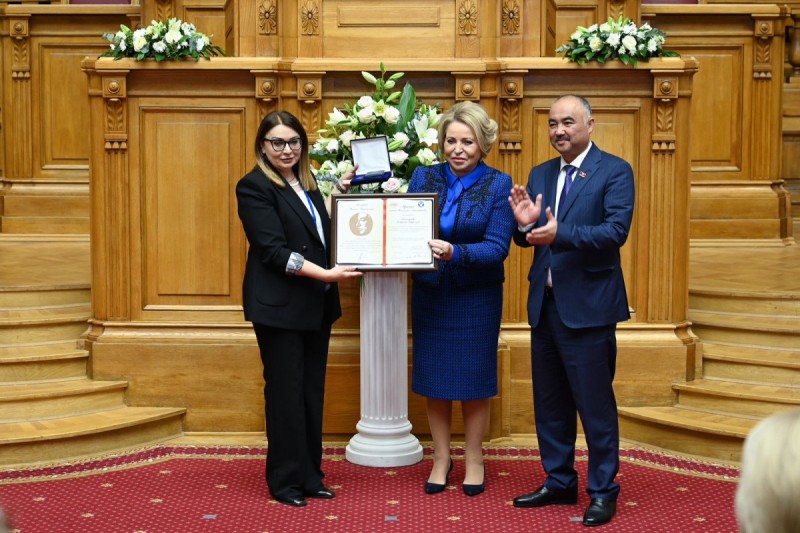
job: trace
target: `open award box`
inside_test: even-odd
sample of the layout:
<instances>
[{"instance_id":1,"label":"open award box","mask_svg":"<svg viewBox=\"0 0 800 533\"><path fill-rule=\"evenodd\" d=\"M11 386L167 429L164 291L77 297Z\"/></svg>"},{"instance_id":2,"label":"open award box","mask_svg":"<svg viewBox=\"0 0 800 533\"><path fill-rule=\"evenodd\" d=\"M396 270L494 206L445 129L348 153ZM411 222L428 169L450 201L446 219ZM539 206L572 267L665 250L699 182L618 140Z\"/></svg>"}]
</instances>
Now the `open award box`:
<instances>
[{"instance_id":1,"label":"open award box","mask_svg":"<svg viewBox=\"0 0 800 533\"><path fill-rule=\"evenodd\" d=\"M351 185L361 185L386 181L392 176L388 147L388 141L386 135L382 135L370 138L358 139L351 140L351 147L353 158L353 162L358 165L355 178L352 180Z\"/></svg>"}]
</instances>

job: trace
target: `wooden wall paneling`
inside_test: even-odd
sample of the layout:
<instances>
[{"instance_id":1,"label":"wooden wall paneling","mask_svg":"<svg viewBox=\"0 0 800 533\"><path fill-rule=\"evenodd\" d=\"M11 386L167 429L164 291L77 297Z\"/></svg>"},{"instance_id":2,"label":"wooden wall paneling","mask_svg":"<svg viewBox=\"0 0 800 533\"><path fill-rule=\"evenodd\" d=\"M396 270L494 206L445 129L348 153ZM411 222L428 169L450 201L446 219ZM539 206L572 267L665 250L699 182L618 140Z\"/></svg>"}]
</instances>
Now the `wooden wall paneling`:
<instances>
[{"instance_id":1,"label":"wooden wall paneling","mask_svg":"<svg viewBox=\"0 0 800 533\"><path fill-rule=\"evenodd\" d=\"M783 124L782 129L783 133L782 154L782 175L787 189L791 194L791 207L792 215L796 228L800 223L800 76L793 76L784 84L783 101Z\"/></svg>"},{"instance_id":2,"label":"wooden wall paneling","mask_svg":"<svg viewBox=\"0 0 800 533\"><path fill-rule=\"evenodd\" d=\"M97 56L106 50L108 45L101 36L104 31L114 31L122 23L138 20L138 6L90 6L10 5L0 10L4 61L3 78L6 89L3 93L3 108L6 133L3 146L5 156L3 231L11 233L88 233L88 182L89 144L85 133L89 127L86 78L80 71L81 59L86 56Z\"/></svg>"},{"instance_id":3,"label":"wooden wall paneling","mask_svg":"<svg viewBox=\"0 0 800 533\"><path fill-rule=\"evenodd\" d=\"M691 235L696 244L724 244L740 238L764 245L780 245L793 241L789 229L790 223L785 212L786 192L780 183L780 144L781 128L779 123L784 49L784 12L780 7L754 4L732 6L710 5L643 6L643 19L668 33L666 48L698 59L701 64L692 105L691 204Z\"/></svg>"},{"instance_id":4,"label":"wooden wall paneling","mask_svg":"<svg viewBox=\"0 0 800 533\"><path fill-rule=\"evenodd\" d=\"M578 26L588 27L595 23L601 23L608 19L604 16L604 3L600 0L556 0L557 11L556 20L555 47L557 48L568 41L570 36Z\"/></svg>"},{"instance_id":5,"label":"wooden wall paneling","mask_svg":"<svg viewBox=\"0 0 800 533\"><path fill-rule=\"evenodd\" d=\"M498 12L496 18L499 29L497 48L497 55L502 57L509 56L516 57L524 55L526 30L525 23L525 13L527 9L534 9L530 2L522 0L499 0L497 8ZM535 42L534 47L538 49L541 36L539 31L531 32L531 36ZM536 17L536 29L540 28Z\"/></svg>"},{"instance_id":6,"label":"wooden wall paneling","mask_svg":"<svg viewBox=\"0 0 800 533\"><path fill-rule=\"evenodd\" d=\"M227 44L227 36L229 32L226 10L226 5L231 5L224 0L185 0L182 5L182 11L178 18L190 23L194 24L197 29L211 38L212 42L223 47Z\"/></svg>"}]
</instances>

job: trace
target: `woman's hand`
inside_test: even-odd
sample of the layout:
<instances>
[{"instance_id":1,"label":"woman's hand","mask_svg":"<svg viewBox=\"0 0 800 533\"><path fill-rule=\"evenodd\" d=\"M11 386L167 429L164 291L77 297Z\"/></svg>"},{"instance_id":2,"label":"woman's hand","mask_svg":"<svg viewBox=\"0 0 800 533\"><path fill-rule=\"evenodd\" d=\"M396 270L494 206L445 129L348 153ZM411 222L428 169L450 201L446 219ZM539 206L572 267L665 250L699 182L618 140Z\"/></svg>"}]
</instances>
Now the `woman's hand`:
<instances>
[{"instance_id":1,"label":"woman's hand","mask_svg":"<svg viewBox=\"0 0 800 533\"><path fill-rule=\"evenodd\" d=\"M453 258L454 248L452 244L446 241L437 239L434 239L427 242L432 251L436 259L448 261Z\"/></svg>"},{"instance_id":2,"label":"woman's hand","mask_svg":"<svg viewBox=\"0 0 800 533\"><path fill-rule=\"evenodd\" d=\"M343 281L349 279L363 276L363 273L350 266L336 266L326 271L326 281L331 283Z\"/></svg>"},{"instance_id":3,"label":"woman's hand","mask_svg":"<svg viewBox=\"0 0 800 533\"><path fill-rule=\"evenodd\" d=\"M337 189L342 193L347 193L355 176L356 171L360 165L356 164L354 167L342 175L335 183Z\"/></svg>"}]
</instances>

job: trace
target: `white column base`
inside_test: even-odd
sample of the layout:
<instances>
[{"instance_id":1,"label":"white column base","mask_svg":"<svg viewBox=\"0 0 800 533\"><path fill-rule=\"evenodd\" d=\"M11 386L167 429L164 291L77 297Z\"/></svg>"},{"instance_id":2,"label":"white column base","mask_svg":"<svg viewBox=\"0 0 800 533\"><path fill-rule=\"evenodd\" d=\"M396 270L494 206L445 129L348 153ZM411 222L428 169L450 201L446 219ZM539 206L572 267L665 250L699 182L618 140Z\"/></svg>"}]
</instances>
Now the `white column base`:
<instances>
[{"instance_id":1,"label":"white column base","mask_svg":"<svg viewBox=\"0 0 800 533\"><path fill-rule=\"evenodd\" d=\"M347 460L358 465L380 467L407 466L419 462L424 452L417 438L411 434L412 426L408 420L408 362L407 287L406 272L370 272L365 277L361 300L361 335L360 358L361 386L361 418L356 426L357 434L352 437L346 449Z\"/></svg>"}]
</instances>

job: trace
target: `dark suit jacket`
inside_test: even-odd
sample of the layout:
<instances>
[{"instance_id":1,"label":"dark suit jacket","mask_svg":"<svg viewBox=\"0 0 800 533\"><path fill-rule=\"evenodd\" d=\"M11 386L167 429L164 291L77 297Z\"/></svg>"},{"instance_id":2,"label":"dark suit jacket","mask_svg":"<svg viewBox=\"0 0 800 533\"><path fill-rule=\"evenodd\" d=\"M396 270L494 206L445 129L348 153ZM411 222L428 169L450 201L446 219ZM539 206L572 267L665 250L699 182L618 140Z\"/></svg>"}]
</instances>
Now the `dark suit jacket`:
<instances>
[{"instance_id":1,"label":"dark suit jacket","mask_svg":"<svg viewBox=\"0 0 800 533\"><path fill-rule=\"evenodd\" d=\"M631 166L622 159L602 151L593 145L574 179L570 193L557 214L558 226L556 237L552 245L535 245L534 260L529 275L528 320L532 327L537 327L544 296L548 266L551 270L554 296L561 320L572 329L610 325L630 318L620 259L620 249L627 239L631 224L634 206L634 178ZM543 194L542 213L536 226L543 226L547 222L545 208L549 206L554 212L560 158L555 158L533 168L529 175L527 191L532 201L539 194ZM517 229L514 233L514 241L521 246L530 246L525 239L525 235Z\"/></svg>"},{"instance_id":2,"label":"dark suit jacket","mask_svg":"<svg viewBox=\"0 0 800 533\"><path fill-rule=\"evenodd\" d=\"M332 284L326 289L326 283L307 277L286 275L286 266L292 251L301 254L305 259L325 268L328 264L328 254L318 234L312 217L306 205L290 187L278 188L258 169L254 169L239 181L236 188L239 216L250 245L243 284L243 305L246 320L270 326L288 329L313 330L321 328L324 322L333 323L341 314L337 284ZM308 192L321 218L326 242L330 245L331 223L321 193L317 190Z\"/></svg>"}]
</instances>

